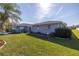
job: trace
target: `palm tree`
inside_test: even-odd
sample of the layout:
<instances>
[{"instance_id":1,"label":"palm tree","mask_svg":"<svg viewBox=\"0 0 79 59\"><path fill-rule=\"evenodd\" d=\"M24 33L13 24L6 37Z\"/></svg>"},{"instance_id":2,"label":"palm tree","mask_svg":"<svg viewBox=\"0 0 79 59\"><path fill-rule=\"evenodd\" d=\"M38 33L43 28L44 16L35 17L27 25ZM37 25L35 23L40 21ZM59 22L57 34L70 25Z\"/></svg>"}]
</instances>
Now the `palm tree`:
<instances>
[{"instance_id":1,"label":"palm tree","mask_svg":"<svg viewBox=\"0 0 79 59\"><path fill-rule=\"evenodd\" d=\"M21 13L19 9L19 5L18 7L17 4L11 3L0 3L0 10L3 10L1 11L0 12L0 25L1 23L0 27L0 31L5 31L6 25L5 26L6 23L11 24L10 22L18 24L16 23L19 23L20 19L21 21L20 15Z\"/></svg>"}]
</instances>

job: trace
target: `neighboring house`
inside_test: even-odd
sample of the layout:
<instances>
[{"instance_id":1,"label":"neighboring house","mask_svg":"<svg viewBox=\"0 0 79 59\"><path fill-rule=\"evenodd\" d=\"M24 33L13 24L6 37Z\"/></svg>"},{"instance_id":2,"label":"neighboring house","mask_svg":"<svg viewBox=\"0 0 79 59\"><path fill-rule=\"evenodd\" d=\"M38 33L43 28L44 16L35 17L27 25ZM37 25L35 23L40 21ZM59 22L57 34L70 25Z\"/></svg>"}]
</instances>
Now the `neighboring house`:
<instances>
[{"instance_id":1,"label":"neighboring house","mask_svg":"<svg viewBox=\"0 0 79 59\"><path fill-rule=\"evenodd\" d=\"M67 24L60 21L48 21L46 22L45 22L34 24L31 26L31 31L36 33L39 32L44 34L48 34L52 32L55 32L56 27L57 28L61 28L66 26Z\"/></svg>"},{"instance_id":2,"label":"neighboring house","mask_svg":"<svg viewBox=\"0 0 79 59\"><path fill-rule=\"evenodd\" d=\"M8 25L10 26L9 31L12 32L10 31L16 30L16 26L18 25L15 24L10 24L12 25Z\"/></svg>"},{"instance_id":3,"label":"neighboring house","mask_svg":"<svg viewBox=\"0 0 79 59\"><path fill-rule=\"evenodd\" d=\"M22 23L17 26L18 30L18 31L23 32L28 32L29 30L30 24Z\"/></svg>"},{"instance_id":4,"label":"neighboring house","mask_svg":"<svg viewBox=\"0 0 79 59\"><path fill-rule=\"evenodd\" d=\"M12 27L12 29L13 29L17 32L28 32L29 30L29 28L30 24L22 23L17 25Z\"/></svg>"}]
</instances>

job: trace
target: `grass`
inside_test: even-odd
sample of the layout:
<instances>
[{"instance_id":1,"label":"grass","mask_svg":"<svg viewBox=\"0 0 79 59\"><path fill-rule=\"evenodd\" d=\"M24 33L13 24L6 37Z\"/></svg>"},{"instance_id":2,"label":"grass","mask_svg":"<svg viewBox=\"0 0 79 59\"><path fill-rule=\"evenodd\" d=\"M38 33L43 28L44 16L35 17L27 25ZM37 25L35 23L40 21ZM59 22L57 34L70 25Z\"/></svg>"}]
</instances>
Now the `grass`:
<instances>
[{"instance_id":1,"label":"grass","mask_svg":"<svg viewBox=\"0 0 79 59\"><path fill-rule=\"evenodd\" d=\"M72 30L72 31L77 39L79 39L79 31L77 30Z\"/></svg>"},{"instance_id":2,"label":"grass","mask_svg":"<svg viewBox=\"0 0 79 59\"><path fill-rule=\"evenodd\" d=\"M23 33L21 34L17 34L5 35L1 35L0 38L1 39L6 41L7 43L4 48L0 49L0 55L4 56L2 55L9 56L7 55L13 56L17 56L15 55L20 56L25 56L23 55L28 56L71 56L76 55L77 56L78 55L79 57L79 46L78 48L79 44L79 41L77 41L73 39L74 40L65 39L57 38L50 40L42 38L41 38L34 36L28 35Z\"/></svg>"}]
</instances>

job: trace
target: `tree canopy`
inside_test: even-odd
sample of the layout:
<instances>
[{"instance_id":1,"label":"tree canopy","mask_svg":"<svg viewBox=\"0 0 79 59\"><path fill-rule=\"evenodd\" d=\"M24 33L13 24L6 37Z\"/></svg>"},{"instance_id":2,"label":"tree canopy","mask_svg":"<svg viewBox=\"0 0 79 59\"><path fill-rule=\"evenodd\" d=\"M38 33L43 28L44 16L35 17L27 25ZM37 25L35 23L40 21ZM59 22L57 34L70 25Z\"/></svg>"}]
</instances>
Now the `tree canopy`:
<instances>
[{"instance_id":1,"label":"tree canopy","mask_svg":"<svg viewBox=\"0 0 79 59\"><path fill-rule=\"evenodd\" d=\"M6 26L5 25L6 23L10 24L8 26L12 24L13 23L17 24L18 23L21 21L21 16L20 18L21 13L20 9L18 5L14 3L0 3L0 11L1 9L0 14L0 31L3 31Z\"/></svg>"}]
</instances>

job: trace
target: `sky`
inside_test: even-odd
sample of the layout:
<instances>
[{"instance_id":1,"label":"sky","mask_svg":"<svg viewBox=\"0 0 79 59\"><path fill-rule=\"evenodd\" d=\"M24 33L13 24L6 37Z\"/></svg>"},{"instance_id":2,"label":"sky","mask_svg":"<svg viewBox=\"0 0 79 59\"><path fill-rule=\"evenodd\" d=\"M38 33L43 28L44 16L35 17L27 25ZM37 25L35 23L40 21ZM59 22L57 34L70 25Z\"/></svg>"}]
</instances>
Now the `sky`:
<instances>
[{"instance_id":1,"label":"sky","mask_svg":"<svg viewBox=\"0 0 79 59\"><path fill-rule=\"evenodd\" d=\"M21 16L22 20L21 23L31 23L29 24L33 23L32 24L41 22L50 21L62 21L66 23L67 23L68 26L74 25L78 25L79 23L79 4L77 3L18 3L18 4L20 7L21 12Z\"/></svg>"}]
</instances>

